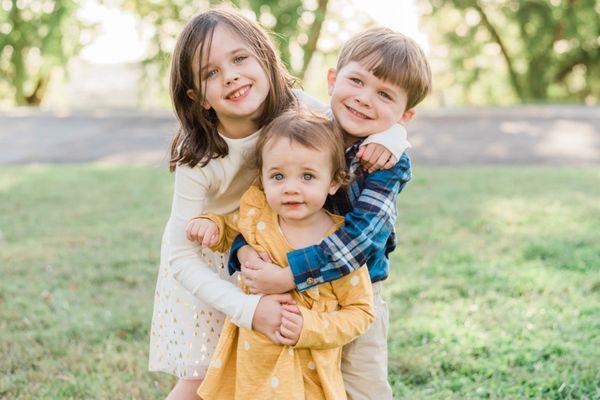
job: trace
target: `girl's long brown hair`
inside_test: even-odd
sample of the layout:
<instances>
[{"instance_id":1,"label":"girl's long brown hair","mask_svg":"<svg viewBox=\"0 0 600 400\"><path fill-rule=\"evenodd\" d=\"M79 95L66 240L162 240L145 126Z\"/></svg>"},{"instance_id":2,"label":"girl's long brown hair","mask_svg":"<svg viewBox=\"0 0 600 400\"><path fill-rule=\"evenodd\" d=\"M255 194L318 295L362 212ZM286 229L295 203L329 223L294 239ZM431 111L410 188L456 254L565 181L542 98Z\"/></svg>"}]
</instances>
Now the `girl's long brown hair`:
<instances>
[{"instance_id":1,"label":"girl's long brown hair","mask_svg":"<svg viewBox=\"0 0 600 400\"><path fill-rule=\"evenodd\" d=\"M204 166L212 159L227 156L229 147L217 132L218 118L213 109L207 110L200 106L205 97L203 80L201 76L194 77L193 62L200 63L203 58L203 52L210 52L214 30L219 23L227 25L246 42L254 53L269 79L269 92L264 104L262 113L255 122L260 128L297 102L291 89L296 85L296 80L289 75L275 50L274 46L264 29L255 22L245 17L237 10L230 7L220 7L202 13L194 17L185 27L178 38L173 56L170 80L170 91L173 104L179 123L179 127L171 145L169 168L172 173L178 164L194 167L198 164ZM192 100L186 93L191 89L196 95L196 101ZM198 64L197 72L202 70Z\"/></svg>"}]
</instances>

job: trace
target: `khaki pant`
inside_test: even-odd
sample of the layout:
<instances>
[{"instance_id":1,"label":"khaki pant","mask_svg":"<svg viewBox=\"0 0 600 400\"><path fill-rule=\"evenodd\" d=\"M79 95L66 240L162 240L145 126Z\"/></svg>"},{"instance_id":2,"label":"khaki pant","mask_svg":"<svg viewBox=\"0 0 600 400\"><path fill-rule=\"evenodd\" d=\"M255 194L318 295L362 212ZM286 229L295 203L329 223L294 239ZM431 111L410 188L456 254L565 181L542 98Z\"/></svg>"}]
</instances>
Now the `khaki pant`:
<instances>
[{"instance_id":1,"label":"khaki pant","mask_svg":"<svg viewBox=\"0 0 600 400\"><path fill-rule=\"evenodd\" d=\"M373 283L374 309L376 318L372 326L360 337L343 347L341 368L347 395L349 400L392 400L392 391L388 381L388 362L387 339L389 318L386 304L381 295L381 288L382 282Z\"/></svg>"}]
</instances>

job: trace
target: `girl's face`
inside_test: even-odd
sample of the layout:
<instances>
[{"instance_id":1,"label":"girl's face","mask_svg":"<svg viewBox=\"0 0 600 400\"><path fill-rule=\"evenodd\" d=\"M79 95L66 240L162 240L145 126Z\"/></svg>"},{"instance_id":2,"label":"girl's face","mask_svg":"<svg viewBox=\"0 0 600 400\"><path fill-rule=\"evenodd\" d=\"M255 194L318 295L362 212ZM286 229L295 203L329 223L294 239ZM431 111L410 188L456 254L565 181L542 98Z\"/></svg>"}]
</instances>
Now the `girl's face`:
<instances>
[{"instance_id":1,"label":"girl's face","mask_svg":"<svg viewBox=\"0 0 600 400\"><path fill-rule=\"evenodd\" d=\"M207 109L215 109L221 128L235 127L256 119L261 113L263 104L269 93L269 80L266 73L252 50L242 38L226 25L221 23L216 26L214 30L210 52L206 51L208 47L206 45L201 64L201 71L194 71L196 76L200 76L205 96L202 106ZM197 68L198 63L194 63L194 68Z\"/></svg>"},{"instance_id":2,"label":"girl's face","mask_svg":"<svg viewBox=\"0 0 600 400\"><path fill-rule=\"evenodd\" d=\"M263 161L261 175L262 182L267 201L271 207L282 217L289 220L301 220L306 219L322 209L328 194L334 194L340 185L332 181L332 168L330 155L326 152L305 147L286 138L269 141L263 149Z\"/></svg>"}]
</instances>

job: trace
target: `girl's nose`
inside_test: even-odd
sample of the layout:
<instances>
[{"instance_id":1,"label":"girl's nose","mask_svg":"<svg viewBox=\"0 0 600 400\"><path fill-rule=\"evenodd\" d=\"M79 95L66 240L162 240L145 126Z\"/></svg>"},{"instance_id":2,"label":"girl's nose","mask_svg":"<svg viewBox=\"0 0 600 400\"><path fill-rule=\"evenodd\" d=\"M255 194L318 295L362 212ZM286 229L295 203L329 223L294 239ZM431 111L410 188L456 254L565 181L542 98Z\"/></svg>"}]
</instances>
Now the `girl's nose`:
<instances>
[{"instance_id":1,"label":"girl's nose","mask_svg":"<svg viewBox=\"0 0 600 400\"><path fill-rule=\"evenodd\" d=\"M229 86L234 83L236 83L239 79L239 75L235 74L230 74L226 77L225 82L225 86Z\"/></svg>"}]
</instances>

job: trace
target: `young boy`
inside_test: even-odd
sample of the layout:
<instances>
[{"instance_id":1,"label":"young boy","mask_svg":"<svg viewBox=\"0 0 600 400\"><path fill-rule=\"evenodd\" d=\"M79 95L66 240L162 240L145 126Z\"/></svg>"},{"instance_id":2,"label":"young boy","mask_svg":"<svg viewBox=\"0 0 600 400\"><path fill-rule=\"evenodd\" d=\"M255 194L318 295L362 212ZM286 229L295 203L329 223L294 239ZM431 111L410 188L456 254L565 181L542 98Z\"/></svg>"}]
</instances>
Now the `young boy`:
<instances>
[{"instance_id":1,"label":"young boy","mask_svg":"<svg viewBox=\"0 0 600 400\"><path fill-rule=\"evenodd\" d=\"M237 257L243 262L242 273L246 284L256 293L284 293L294 288L303 291L321 283L339 279L366 263L368 267L373 287L376 321L364 335L344 347L342 362L344 381L349 399L392 399L392 391L387 379L387 341L388 319L387 307L381 296L381 282L387 278L389 270L389 253L395 249L396 243L394 228L396 217L396 197L411 177L410 162L405 152L393 167L366 174L358 168L361 143L369 136L411 119L414 114L413 108L427 95L431 87L431 71L424 54L414 41L401 34L385 28L373 28L360 34L347 42L341 51L336 70L328 71L328 86L333 117L345 132L347 161L356 178L347 192L340 191L326 203L326 207L333 213L345 216L345 226L323 240L320 244L288 253L289 268L282 268L257 260L258 255L241 241L236 241L231 251L230 269L239 266ZM399 142L406 139L399 136ZM388 160L381 160L380 166Z\"/></svg>"}]
</instances>

